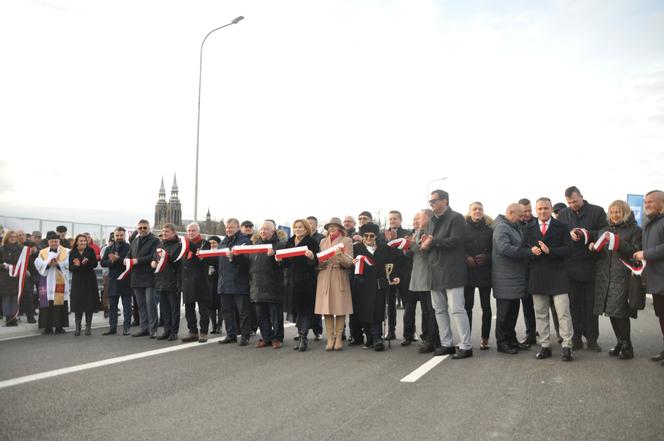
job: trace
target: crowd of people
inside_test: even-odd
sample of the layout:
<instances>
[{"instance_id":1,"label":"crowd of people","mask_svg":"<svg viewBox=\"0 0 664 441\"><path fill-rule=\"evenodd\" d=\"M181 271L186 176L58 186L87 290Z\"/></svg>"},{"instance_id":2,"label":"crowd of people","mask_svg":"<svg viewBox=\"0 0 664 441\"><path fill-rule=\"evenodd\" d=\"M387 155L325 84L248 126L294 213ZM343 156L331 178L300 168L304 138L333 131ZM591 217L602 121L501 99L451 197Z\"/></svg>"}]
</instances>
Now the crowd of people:
<instances>
[{"instance_id":1,"label":"crowd of people","mask_svg":"<svg viewBox=\"0 0 664 441\"><path fill-rule=\"evenodd\" d=\"M267 219L255 232L250 221L226 220L225 237L202 237L198 223L188 224L185 237L178 237L175 225L165 224L157 236L151 232L149 222L141 219L130 238L124 228L117 227L102 250L84 233L68 241L65 230L49 231L42 240L40 232L5 231L0 250L0 295L7 326L13 326L21 312L34 324L36 307L43 334L64 333L74 312L75 336L90 335L93 311L106 309L109 327L103 335L118 335L119 304L123 309L122 334L171 341L206 342L209 334L227 334L219 343L247 346L260 328L255 347L280 349L284 342L284 315L297 326L295 351L308 351L310 332L317 341L326 335L325 351L340 351L345 344L382 352L396 337L398 305L404 305L402 347L421 340L417 352L451 356L455 361L473 356L471 336L473 310L477 294L482 312L479 350L491 349L492 292L496 303L495 346L498 352L514 355L537 344L536 359L552 357L551 316L562 361L572 361L574 352L583 349L600 353L598 316L609 316L616 340L608 355L624 360L635 357L629 323L645 305L646 292L652 294L654 309L664 337L664 192L655 190L646 194L642 229L626 201L616 200L604 209L585 200L579 188L569 187L564 193L566 203L555 203L543 196L532 203L525 198L511 204L495 220L485 214L482 202L471 203L466 216L451 210L447 191L432 191L428 208L415 213L412 230L403 228L401 212L389 211L388 225L381 230L367 210L357 217L331 218L319 233L315 216L293 222L291 238L276 228L275 222ZM98 264L105 269L104 286L100 297L95 270ZM522 309L526 335L518 340L515 328ZM185 307L186 335L179 337L181 303ZM420 334L416 329L416 303L421 307ZM664 350L650 359L664 364ZM24 255L26 275L24 283L20 271ZM140 329L130 334L132 324Z\"/></svg>"}]
</instances>

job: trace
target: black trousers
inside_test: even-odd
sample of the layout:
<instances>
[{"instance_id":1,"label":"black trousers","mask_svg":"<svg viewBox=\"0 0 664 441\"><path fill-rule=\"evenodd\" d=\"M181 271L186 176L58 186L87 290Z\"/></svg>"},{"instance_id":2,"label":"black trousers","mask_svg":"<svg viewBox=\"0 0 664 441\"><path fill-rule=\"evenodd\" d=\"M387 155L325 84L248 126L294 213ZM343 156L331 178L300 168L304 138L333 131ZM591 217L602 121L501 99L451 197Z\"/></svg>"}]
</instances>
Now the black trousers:
<instances>
[{"instance_id":1,"label":"black trousers","mask_svg":"<svg viewBox=\"0 0 664 441\"><path fill-rule=\"evenodd\" d=\"M85 321L86 325L90 325L92 321L93 311L85 311ZM75 322L76 324L80 324L84 313L82 311L80 312L75 312Z\"/></svg>"},{"instance_id":2,"label":"black trousers","mask_svg":"<svg viewBox=\"0 0 664 441\"><path fill-rule=\"evenodd\" d=\"M349 317L349 329L351 338L358 341L363 341L364 336L363 335L363 325L357 318L356 314L351 314Z\"/></svg>"},{"instance_id":3,"label":"black trousers","mask_svg":"<svg viewBox=\"0 0 664 441\"><path fill-rule=\"evenodd\" d=\"M482 318L481 339L488 339L490 334L492 318L492 314L490 298L491 287L477 287L479 290L482 313ZM475 293L475 286L465 286L464 288L465 308L468 315L470 327L472 332L472 313L474 305Z\"/></svg>"},{"instance_id":4,"label":"black trousers","mask_svg":"<svg viewBox=\"0 0 664 441\"><path fill-rule=\"evenodd\" d=\"M209 302L205 301L197 301L199 302L185 303L185 316L190 333L194 334L198 334L198 325L200 324L200 333L207 334L209 327ZM198 304L198 310L200 317L200 323L197 323L196 304Z\"/></svg>"},{"instance_id":5,"label":"black trousers","mask_svg":"<svg viewBox=\"0 0 664 441\"><path fill-rule=\"evenodd\" d=\"M160 313L163 320L164 334L170 334L177 335L179 331L181 295L180 291L159 291L160 297L160 301L159 305L160 309Z\"/></svg>"},{"instance_id":6,"label":"black trousers","mask_svg":"<svg viewBox=\"0 0 664 441\"><path fill-rule=\"evenodd\" d=\"M519 313L521 299L496 299L496 304L497 308L496 315L496 326L495 330L497 345L518 343L515 329Z\"/></svg>"},{"instance_id":7,"label":"black trousers","mask_svg":"<svg viewBox=\"0 0 664 441\"><path fill-rule=\"evenodd\" d=\"M251 326L250 322L251 306L248 294L222 294L220 298L222 315L224 321L226 325L226 330L228 338L234 338L239 334L249 337L251 333ZM239 320L239 322L236 321L236 309Z\"/></svg>"},{"instance_id":8,"label":"black trousers","mask_svg":"<svg viewBox=\"0 0 664 441\"><path fill-rule=\"evenodd\" d=\"M319 314L314 314L311 323L311 328L314 334L319 336L323 334L322 316Z\"/></svg>"},{"instance_id":9,"label":"black trousers","mask_svg":"<svg viewBox=\"0 0 664 441\"><path fill-rule=\"evenodd\" d=\"M599 334L598 316L593 314L594 302L594 293L595 285L594 281L586 282L582 282L570 279L570 290L569 295L570 309L574 333L573 334L573 341L577 342L581 341L582 335L588 341L593 342L597 341Z\"/></svg>"},{"instance_id":10,"label":"black trousers","mask_svg":"<svg viewBox=\"0 0 664 441\"><path fill-rule=\"evenodd\" d=\"M524 320L526 329L526 335L528 338L535 339L536 337L536 324L534 308L533 299L531 294L527 294L521 298L521 302L523 309Z\"/></svg>"},{"instance_id":11,"label":"black trousers","mask_svg":"<svg viewBox=\"0 0 664 441\"><path fill-rule=\"evenodd\" d=\"M28 279L25 283L25 290L22 296L20 305L18 305L21 313L25 313L28 319L35 319L35 306L33 290L33 285Z\"/></svg>"},{"instance_id":12,"label":"black trousers","mask_svg":"<svg viewBox=\"0 0 664 441\"><path fill-rule=\"evenodd\" d=\"M386 298L388 317L388 332L394 332L396 328L396 318L397 314L396 309L396 303L398 287L397 285L390 285L389 289L388 287Z\"/></svg>"},{"instance_id":13,"label":"black trousers","mask_svg":"<svg viewBox=\"0 0 664 441\"><path fill-rule=\"evenodd\" d=\"M280 303L258 302L254 304L256 311L259 325L261 332L261 337L265 343L269 343L273 341L278 341L282 342L284 338L284 324L283 305Z\"/></svg>"},{"instance_id":14,"label":"black trousers","mask_svg":"<svg viewBox=\"0 0 664 441\"><path fill-rule=\"evenodd\" d=\"M438 326L435 315L435 312L432 305L431 296L431 292L430 291L426 292L423 292L421 296L423 315L425 310L427 311L428 321L426 336L426 342L430 344L437 347L441 345Z\"/></svg>"},{"instance_id":15,"label":"black trousers","mask_svg":"<svg viewBox=\"0 0 664 441\"><path fill-rule=\"evenodd\" d=\"M422 314L421 315L421 338L426 340L426 336L428 333L429 326L428 319L429 321L428 311L425 306L425 303L427 296L430 300L430 291L424 291L422 292L410 292L408 296L414 300L411 302L403 302L404 308L404 313L403 320L404 330L403 335L404 339L414 339L416 332L416 326L415 322L417 302L419 302Z\"/></svg>"}]
</instances>

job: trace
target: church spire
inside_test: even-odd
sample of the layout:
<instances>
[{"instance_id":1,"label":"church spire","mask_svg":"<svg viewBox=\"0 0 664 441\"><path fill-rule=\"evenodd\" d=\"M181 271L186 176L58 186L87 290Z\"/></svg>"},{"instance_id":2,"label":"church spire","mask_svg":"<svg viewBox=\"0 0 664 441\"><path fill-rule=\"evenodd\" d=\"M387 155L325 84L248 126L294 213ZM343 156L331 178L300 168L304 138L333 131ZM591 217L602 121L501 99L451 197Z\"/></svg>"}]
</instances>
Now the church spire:
<instances>
[{"instance_id":1,"label":"church spire","mask_svg":"<svg viewBox=\"0 0 664 441\"><path fill-rule=\"evenodd\" d=\"M178 188L176 178L176 174L174 174L173 184L171 190L171 201L178 200Z\"/></svg>"},{"instance_id":2,"label":"church spire","mask_svg":"<svg viewBox=\"0 0 664 441\"><path fill-rule=\"evenodd\" d=\"M162 175L161 182L159 193L159 199L160 201L165 200L165 197L166 195L163 177Z\"/></svg>"},{"instance_id":3,"label":"church spire","mask_svg":"<svg viewBox=\"0 0 664 441\"><path fill-rule=\"evenodd\" d=\"M206 221L210 221L211 219L211 214L209 208L209 206L207 212L206 217Z\"/></svg>"}]
</instances>

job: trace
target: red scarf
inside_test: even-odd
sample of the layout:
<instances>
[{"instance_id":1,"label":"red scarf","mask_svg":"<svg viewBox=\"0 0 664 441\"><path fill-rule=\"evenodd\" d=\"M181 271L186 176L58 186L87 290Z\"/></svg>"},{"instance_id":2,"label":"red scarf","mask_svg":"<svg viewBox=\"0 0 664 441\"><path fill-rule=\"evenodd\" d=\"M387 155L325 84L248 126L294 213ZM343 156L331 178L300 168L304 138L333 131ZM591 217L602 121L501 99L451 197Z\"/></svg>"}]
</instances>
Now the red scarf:
<instances>
[{"instance_id":1,"label":"red scarf","mask_svg":"<svg viewBox=\"0 0 664 441\"><path fill-rule=\"evenodd\" d=\"M341 234L340 232L336 232L336 233L330 235L330 242L333 243Z\"/></svg>"}]
</instances>

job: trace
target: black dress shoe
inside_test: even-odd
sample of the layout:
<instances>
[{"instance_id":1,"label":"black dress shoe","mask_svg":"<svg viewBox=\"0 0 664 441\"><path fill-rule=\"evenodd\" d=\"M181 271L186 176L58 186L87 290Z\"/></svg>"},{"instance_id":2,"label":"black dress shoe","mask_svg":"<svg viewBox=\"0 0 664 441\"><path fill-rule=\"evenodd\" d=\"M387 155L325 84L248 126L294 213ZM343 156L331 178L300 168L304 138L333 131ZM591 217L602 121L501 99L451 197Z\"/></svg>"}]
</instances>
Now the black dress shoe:
<instances>
[{"instance_id":1,"label":"black dress shoe","mask_svg":"<svg viewBox=\"0 0 664 441\"><path fill-rule=\"evenodd\" d=\"M237 343L237 338L234 338L227 336L226 337L218 342L220 344L224 344Z\"/></svg>"},{"instance_id":2,"label":"black dress shoe","mask_svg":"<svg viewBox=\"0 0 664 441\"><path fill-rule=\"evenodd\" d=\"M561 360L564 361L569 362L567 361L572 361L572 349L568 347L563 347L565 348L562 348Z\"/></svg>"},{"instance_id":3,"label":"black dress shoe","mask_svg":"<svg viewBox=\"0 0 664 441\"><path fill-rule=\"evenodd\" d=\"M109 330L101 334L104 336L111 335L115 335L117 334L117 330L115 329L109 329Z\"/></svg>"},{"instance_id":4,"label":"black dress shoe","mask_svg":"<svg viewBox=\"0 0 664 441\"><path fill-rule=\"evenodd\" d=\"M473 356L473 352L472 348L468 349L457 349L455 353L452 357L453 360L468 358Z\"/></svg>"},{"instance_id":5,"label":"black dress shoe","mask_svg":"<svg viewBox=\"0 0 664 441\"><path fill-rule=\"evenodd\" d=\"M373 346L375 351L378 352L384 351L385 348L383 340L377 340L374 344Z\"/></svg>"},{"instance_id":6,"label":"black dress shoe","mask_svg":"<svg viewBox=\"0 0 664 441\"><path fill-rule=\"evenodd\" d=\"M536 338L527 336L522 340L519 342L521 345L525 345L530 346L536 344Z\"/></svg>"},{"instance_id":7,"label":"black dress shoe","mask_svg":"<svg viewBox=\"0 0 664 441\"><path fill-rule=\"evenodd\" d=\"M168 341L174 341L178 340L178 333L171 333L168 338Z\"/></svg>"},{"instance_id":8,"label":"black dress shoe","mask_svg":"<svg viewBox=\"0 0 664 441\"><path fill-rule=\"evenodd\" d=\"M66 332L62 327L59 327L55 328L54 334L65 334Z\"/></svg>"},{"instance_id":9,"label":"black dress shoe","mask_svg":"<svg viewBox=\"0 0 664 441\"><path fill-rule=\"evenodd\" d=\"M452 346L453 347L449 347L441 346L434 350L434 355L436 356L451 355L455 354L456 350L456 348Z\"/></svg>"},{"instance_id":10,"label":"black dress shoe","mask_svg":"<svg viewBox=\"0 0 664 441\"><path fill-rule=\"evenodd\" d=\"M497 345L497 351L503 353L510 354L514 355L519 353L519 348L505 343L503 343Z\"/></svg>"},{"instance_id":11,"label":"black dress shoe","mask_svg":"<svg viewBox=\"0 0 664 441\"><path fill-rule=\"evenodd\" d=\"M426 342L420 346L418 350L418 352L422 354L434 352L435 348L433 344Z\"/></svg>"},{"instance_id":12,"label":"black dress shoe","mask_svg":"<svg viewBox=\"0 0 664 441\"><path fill-rule=\"evenodd\" d=\"M130 335L130 331L128 329L124 329L123 332L123 336L127 336Z\"/></svg>"},{"instance_id":13,"label":"black dress shoe","mask_svg":"<svg viewBox=\"0 0 664 441\"><path fill-rule=\"evenodd\" d=\"M619 356L620 351L622 348L622 343L620 342L618 342L615 347L614 347L610 349L609 348L608 355L612 357L616 356L615 357Z\"/></svg>"},{"instance_id":14,"label":"black dress shoe","mask_svg":"<svg viewBox=\"0 0 664 441\"><path fill-rule=\"evenodd\" d=\"M586 346L587 350L588 350L592 352L601 352L602 350L600 346L598 345L597 341L587 341Z\"/></svg>"},{"instance_id":15,"label":"black dress shoe","mask_svg":"<svg viewBox=\"0 0 664 441\"><path fill-rule=\"evenodd\" d=\"M552 352L550 348L546 347L547 348L542 347L536 354L535 357L540 360L543 359L549 358L552 356Z\"/></svg>"},{"instance_id":16,"label":"black dress shoe","mask_svg":"<svg viewBox=\"0 0 664 441\"><path fill-rule=\"evenodd\" d=\"M42 331L42 335L52 335L53 333L53 329L49 327L50 328L45 328L43 332Z\"/></svg>"},{"instance_id":17,"label":"black dress shoe","mask_svg":"<svg viewBox=\"0 0 664 441\"><path fill-rule=\"evenodd\" d=\"M132 337L138 337L149 336L150 334L148 330L144 330L146 331L140 331L136 333L132 334Z\"/></svg>"},{"instance_id":18,"label":"black dress shoe","mask_svg":"<svg viewBox=\"0 0 664 441\"><path fill-rule=\"evenodd\" d=\"M164 333L157 337L157 340L166 340L170 337L170 333Z\"/></svg>"},{"instance_id":19,"label":"black dress shoe","mask_svg":"<svg viewBox=\"0 0 664 441\"><path fill-rule=\"evenodd\" d=\"M396 336L394 331L389 331L385 337L385 340L395 340L396 338Z\"/></svg>"},{"instance_id":20,"label":"black dress shoe","mask_svg":"<svg viewBox=\"0 0 664 441\"><path fill-rule=\"evenodd\" d=\"M407 346L411 345L412 341L411 339L405 339L401 342L401 346Z\"/></svg>"},{"instance_id":21,"label":"black dress shoe","mask_svg":"<svg viewBox=\"0 0 664 441\"><path fill-rule=\"evenodd\" d=\"M243 335L238 342L238 346L247 346L249 342L250 338L249 336Z\"/></svg>"},{"instance_id":22,"label":"black dress shoe","mask_svg":"<svg viewBox=\"0 0 664 441\"><path fill-rule=\"evenodd\" d=\"M660 362L664 361L664 351L663 351L658 354L654 355L650 358L651 361L656 362Z\"/></svg>"},{"instance_id":23,"label":"black dress shoe","mask_svg":"<svg viewBox=\"0 0 664 441\"><path fill-rule=\"evenodd\" d=\"M364 338L351 338L348 344L348 346L360 346L364 344Z\"/></svg>"}]
</instances>

